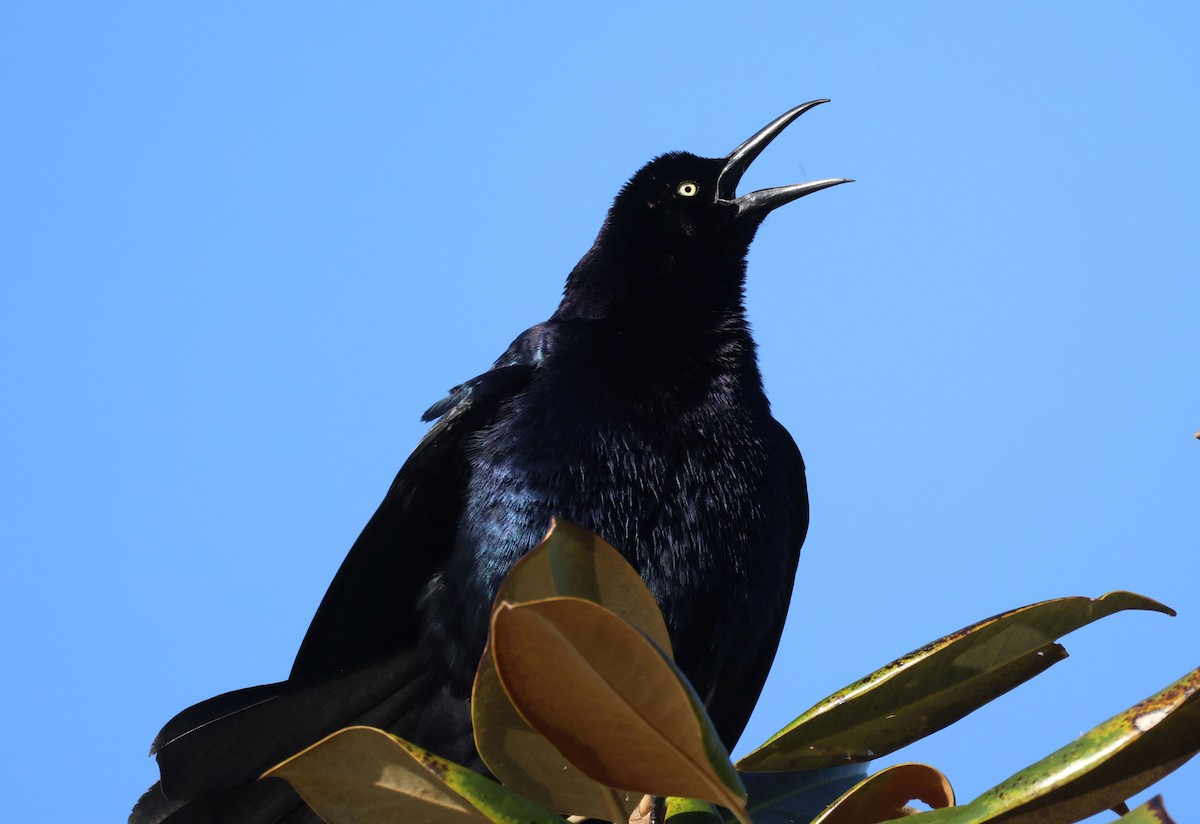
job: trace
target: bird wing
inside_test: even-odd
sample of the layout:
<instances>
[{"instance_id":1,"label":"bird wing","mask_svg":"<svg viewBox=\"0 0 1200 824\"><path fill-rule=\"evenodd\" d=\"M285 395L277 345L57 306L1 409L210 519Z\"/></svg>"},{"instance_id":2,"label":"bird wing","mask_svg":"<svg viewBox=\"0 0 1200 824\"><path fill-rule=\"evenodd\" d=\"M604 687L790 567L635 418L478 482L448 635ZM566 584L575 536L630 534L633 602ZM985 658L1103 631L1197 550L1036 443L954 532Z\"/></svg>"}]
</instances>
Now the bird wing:
<instances>
[{"instance_id":1,"label":"bird wing","mask_svg":"<svg viewBox=\"0 0 1200 824\"><path fill-rule=\"evenodd\" d=\"M764 626L774 626L774 633L764 633L757 649L739 657L741 663L737 669L723 674L725 683L744 685L739 689L725 689L713 695L707 709L728 748L732 750L751 716L774 660L788 610L801 549L809 527L809 505L805 465L801 454L787 428L772 418L770 438L775 442L771 452L780 456L784 463L782 475L790 516L786 523L777 524L784 551L769 554L779 559L781 566L776 572L787 585L779 589L782 596L778 603L765 605L767 612L760 616Z\"/></svg>"},{"instance_id":2,"label":"bird wing","mask_svg":"<svg viewBox=\"0 0 1200 824\"><path fill-rule=\"evenodd\" d=\"M793 438L786 428L772 417L772 424L782 452L787 455L788 465L788 496L792 504L792 516L789 533L789 546L791 553L788 558L788 575L794 579L801 549L806 537L810 520L810 511L806 475L806 467L802 455ZM787 591L791 593L791 583Z\"/></svg>"},{"instance_id":3,"label":"bird wing","mask_svg":"<svg viewBox=\"0 0 1200 824\"><path fill-rule=\"evenodd\" d=\"M490 423L501 404L529 384L534 366L528 363L511 363L493 369L451 390L450 397L436 404L425 414L440 417L400 470L388 492L347 555L316 612L294 662L290 678L295 679L324 675L416 644L420 633L415 605L424 586L447 559L453 547L462 503L463 443Z\"/></svg>"},{"instance_id":4,"label":"bird wing","mask_svg":"<svg viewBox=\"0 0 1200 824\"><path fill-rule=\"evenodd\" d=\"M503 404L530 383L548 331L541 325L523 333L489 371L456 387L426 415L439 418L400 470L388 492L351 549L323 599L303 641L287 681L227 693L188 708L167 723L154 742L165 794L172 799L198 799L253 781L262 771L326 734L353 722L396 729L410 715L420 715L428 696L417 641L420 633L415 605L422 588L451 553L462 501L464 450L473 436L487 427Z\"/></svg>"}]
</instances>

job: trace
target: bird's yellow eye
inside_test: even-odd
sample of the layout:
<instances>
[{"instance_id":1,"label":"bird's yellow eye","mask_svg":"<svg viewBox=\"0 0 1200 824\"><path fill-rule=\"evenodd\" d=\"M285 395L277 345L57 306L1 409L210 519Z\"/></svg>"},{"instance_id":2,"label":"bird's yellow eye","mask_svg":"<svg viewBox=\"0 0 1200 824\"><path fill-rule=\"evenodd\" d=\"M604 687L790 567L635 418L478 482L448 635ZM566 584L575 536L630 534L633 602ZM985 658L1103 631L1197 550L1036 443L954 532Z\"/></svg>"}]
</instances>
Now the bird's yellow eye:
<instances>
[{"instance_id":1,"label":"bird's yellow eye","mask_svg":"<svg viewBox=\"0 0 1200 824\"><path fill-rule=\"evenodd\" d=\"M686 197L694 197L698 192L698 185L694 182L690 181L686 181L679 184L677 191L679 195Z\"/></svg>"}]
</instances>

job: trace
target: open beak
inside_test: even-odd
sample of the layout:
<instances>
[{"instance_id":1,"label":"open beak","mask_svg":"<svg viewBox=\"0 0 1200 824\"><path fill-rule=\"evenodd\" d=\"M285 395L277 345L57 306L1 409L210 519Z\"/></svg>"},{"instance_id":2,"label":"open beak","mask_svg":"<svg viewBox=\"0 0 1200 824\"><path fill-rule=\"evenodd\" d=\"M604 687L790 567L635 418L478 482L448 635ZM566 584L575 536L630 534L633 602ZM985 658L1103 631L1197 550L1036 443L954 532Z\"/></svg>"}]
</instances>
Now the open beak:
<instances>
[{"instance_id":1,"label":"open beak","mask_svg":"<svg viewBox=\"0 0 1200 824\"><path fill-rule=\"evenodd\" d=\"M719 178L717 187L719 199L734 204L737 208L737 218L754 217L760 220L769 212L783 205L816 191L852 181L848 179L827 179L764 189L737 197L736 188L746 170L771 141L791 123L812 108L830 101L823 99L802 104L781 115L733 150L727 157Z\"/></svg>"}]
</instances>

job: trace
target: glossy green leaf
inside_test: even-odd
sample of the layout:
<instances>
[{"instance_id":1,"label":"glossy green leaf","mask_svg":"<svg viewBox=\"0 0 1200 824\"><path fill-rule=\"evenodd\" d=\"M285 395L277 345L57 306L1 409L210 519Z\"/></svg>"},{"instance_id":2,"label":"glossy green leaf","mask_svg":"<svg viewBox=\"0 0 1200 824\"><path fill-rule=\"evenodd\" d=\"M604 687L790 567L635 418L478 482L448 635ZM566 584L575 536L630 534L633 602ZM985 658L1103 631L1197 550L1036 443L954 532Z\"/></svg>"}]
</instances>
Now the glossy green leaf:
<instances>
[{"instance_id":1,"label":"glossy green leaf","mask_svg":"<svg viewBox=\"0 0 1200 824\"><path fill-rule=\"evenodd\" d=\"M738 763L738 769L760 771L814 768L881 757L952 723L1065 658L1066 652L1054 639L1117 611L1135 609L1175 613L1156 601L1129 592L1113 592L1096 599L1077 597L1046 601L998 615L944 637L897 660L818 703Z\"/></svg>"},{"instance_id":2,"label":"glossy green leaf","mask_svg":"<svg viewBox=\"0 0 1200 824\"><path fill-rule=\"evenodd\" d=\"M953 791L946 777L933 767L921 764L899 764L875 773L857 784L832 803L818 816L812 820L812 824L875 824L904 816L911 801L920 801L935 809L951 806L954 801Z\"/></svg>"},{"instance_id":3,"label":"glossy green leaf","mask_svg":"<svg viewBox=\"0 0 1200 824\"><path fill-rule=\"evenodd\" d=\"M378 729L367 727L351 727L335 732L263 774L286 779L300 796L328 824L377 824L383 820L417 824L564 824L560 817L507 790L479 774Z\"/></svg>"},{"instance_id":4,"label":"glossy green leaf","mask_svg":"<svg viewBox=\"0 0 1200 824\"><path fill-rule=\"evenodd\" d=\"M1200 669L1195 670L1162 691L1115 716L1059 750L994 787L966 805L925 813L910 820L914 824L975 824L1002 818L1006 822L1037 822L1041 824L1069 824L1116 806L1182 765L1200 749Z\"/></svg>"},{"instance_id":5,"label":"glossy green leaf","mask_svg":"<svg viewBox=\"0 0 1200 824\"><path fill-rule=\"evenodd\" d=\"M496 675L490 644L479 665L472 692L472 714L476 748L492 773L508 787L543 806L566 814L580 814L599 819L627 818L639 802L640 794L614 790L590 779L567 761L550 742L530 727L512 705ZM574 524L555 519L544 541L519 560L502 584L496 602L520 603L557 596L583 598L603 605L652 638L663 650L670 651L670 638L656 602L638 574L613 547L598 536Z\"/></svg>"},{"instance_id":6,"label":"glossy green leaf","mask_svg":"<svg viewBox=\"0 0 1200 824\"><path fill-rule=\"evenodd\" d=\"M520 604L502 603L493 614L491 638L497 674L514 705L532 728L546 737L577 769L604 785L647 794L702 799L724 806L745 822L745 791L698 697L670 659L647 636L601 605L578 598L552 598Z\"/></svg>"}]
</instances>

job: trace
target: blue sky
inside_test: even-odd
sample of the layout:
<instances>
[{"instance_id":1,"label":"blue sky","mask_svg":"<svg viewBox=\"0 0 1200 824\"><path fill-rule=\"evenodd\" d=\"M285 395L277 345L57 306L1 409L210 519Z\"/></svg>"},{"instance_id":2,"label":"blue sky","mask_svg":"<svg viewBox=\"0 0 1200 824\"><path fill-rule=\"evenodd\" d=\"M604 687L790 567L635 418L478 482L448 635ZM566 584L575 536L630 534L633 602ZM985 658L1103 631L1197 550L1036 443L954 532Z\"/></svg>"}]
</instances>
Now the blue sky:
<instances>
[{"instance_id":1,"label":"blue sky","mask_svg":"<svg viewBox=\"0 0 1200 824\"><path fill-rule=\"evenodd\" d=\"M183 706L222 691L283 678L324 587L424 428L417 416L447 388L483 370L520 329L547 317L620 184L648 158L673 148L720 156L777 114L806 99L833 98L787 131L753 166L743 190L838 175L858 180L781 210L765 224L751 253L748 299L771 401L808 460L813 521L778 662L740 752L831 691L920 644L992 613L1046 598L1131 589L1171 604L1181 615L1119 614L1065 639L1072 658L953 728L884 761L923 760L945 770L964 801L1200 664L1200 566L1196 558L1200 430L1197 113L1199 11L1190 6L754 3L421 5L80 4L9 2L0 13L3 197L0 201L1 581L4 817L19 821L118 821L157 773L145 750L161 724ZM1200 817L1195 763L1158 785L1180 821Z\"/></svg>"}]
</instances>

